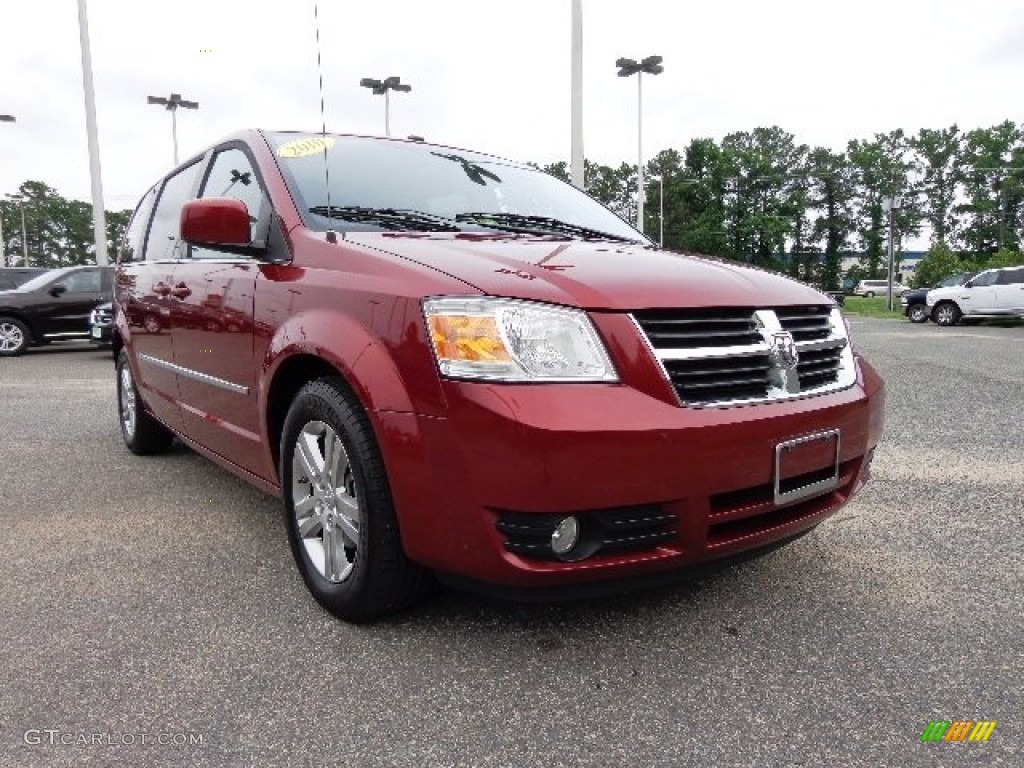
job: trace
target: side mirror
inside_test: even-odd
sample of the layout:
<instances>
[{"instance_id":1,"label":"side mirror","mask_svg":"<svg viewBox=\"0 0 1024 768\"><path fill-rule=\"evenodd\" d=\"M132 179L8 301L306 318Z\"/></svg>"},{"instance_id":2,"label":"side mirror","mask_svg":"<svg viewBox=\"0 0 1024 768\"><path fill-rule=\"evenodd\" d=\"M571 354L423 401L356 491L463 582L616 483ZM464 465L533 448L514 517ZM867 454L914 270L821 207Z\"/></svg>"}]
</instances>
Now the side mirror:
<instances>
[{"instance_id":1,"label":"side mirror","mask_svg":"<svg viewBox=\"0 0 1024 768\"><path fill-rule=\"evenodd\" d=\"M195 245L217 245L248 246L252 240L250 217L246 206L242 201L232 198L203 198L186 202L181 209L180 224L180 235L182 240Z\"/></svg>"},{"instance_id":2,"label":"side mirror","mask_svg":"<svg viewBox=\"0 0 1024 768\"><path fill-rule=\"evenodd\" d=\"M49 292L51 296L57 297L67 292L67 286L62 283L58 283L50 288Z\"/></svg>"},{"instance_id":3,"label":"side mirror","mask_svg":"<svg viewBox=\"0 0 1024 768\"><path fill-rule=\"evenodd\" d=\"M963 287L966 288L972 288L974 284L974 283L973 279L966 282Z\"/></svg>"}]
</instances>

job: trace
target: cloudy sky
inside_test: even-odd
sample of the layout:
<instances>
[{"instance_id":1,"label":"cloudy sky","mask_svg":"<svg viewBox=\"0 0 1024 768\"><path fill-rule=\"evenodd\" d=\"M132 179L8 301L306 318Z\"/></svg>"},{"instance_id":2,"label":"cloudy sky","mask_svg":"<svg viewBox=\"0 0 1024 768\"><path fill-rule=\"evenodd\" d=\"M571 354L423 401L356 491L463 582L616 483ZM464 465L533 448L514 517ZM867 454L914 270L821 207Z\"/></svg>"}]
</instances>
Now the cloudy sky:
<instances>
[{"instance_id":1,"label":"cloudy sky","mask_svg":"<svg viewBox=\"0 0 1024 768\"><path fill-rule=\"evenodd\" d=\"M636 161L636 81L616 78L614 59L662 54L666 72L644 81L645 156L668 147L683 148L690 139L777 124L808 144L842 148L848 140L898 128L987 126L1008 119L1024 122L1024 2L1020 0L708 0L584 0L584 143L588 158L606 163ZM328 131L383 134L383 99L358 86L359 78L399 75L414 90L392 96L392 134L418 134L439 142L542 163L569 158L570 0L377 0L371 3L319 0ZM88 0L104 191L108 209L127 208L172 162L170 114L146 103L146 96L176 93L200 103L200 110L177 113L182 158L241 127L319 129L320 121L312 0ZM0 113L16 115L17 124L0 123L0 193L11 192L25 179L43 180L68 197L90 199L76 0L1 0L0 5Z\"/></svg>"}]
</instances>

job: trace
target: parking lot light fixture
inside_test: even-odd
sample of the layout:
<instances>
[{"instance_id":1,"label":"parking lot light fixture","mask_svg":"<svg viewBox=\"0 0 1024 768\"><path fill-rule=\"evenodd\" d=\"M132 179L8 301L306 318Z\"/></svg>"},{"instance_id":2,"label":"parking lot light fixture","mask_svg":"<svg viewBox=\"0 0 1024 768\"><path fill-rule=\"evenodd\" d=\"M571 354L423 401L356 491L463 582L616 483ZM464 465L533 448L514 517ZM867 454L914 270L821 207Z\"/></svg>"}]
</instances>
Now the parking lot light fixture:
<instances>
[{"instance_id":1,"label":"parking lot light fixture","mask_svg":"<svg viewBox=\"0 0 1024 768\"><path fill-rule=\"evenodd\" d=\"M176 125L176 112L178 108L193 109L198 109L199 103L182 99L181 95L173 92L168 98L160 97L148 96L147 103L163 106L171 112L172 118L173 154L174 165L177 166L179 162L178 145Z\"/></svg>"},{"instance_id":2,"label":"parking lot light fixture","mask_svg":"<svg viewBox=\"0 0 1024 768\"><path fill-rule=\"evenodd\" d=\"M637 190L637 220L636 227L642 234L644 230L644 185L642 139L642 75L646 73L652 75L657 75L665 71L662 65L663 57L656 55L651 55L638 62L628 58L619 58L616 62L619 77L628 77L636 74L638 78L638 163Z\"/></svg>"},{"instance_id":3,"label":"parking lot light fixture","mask_svg":"<svg viewBox=\"0 0 1024 768\"><path fill-rule=\"evenodd\" d=\"M22 244L23 262L22 266L29 267L29 261L27 243L27 231L24 204L25 200L23 195L9 193L5 196L12 200L18 202L20 209L22 236Z\"/></svg>"},{"instance_id":4,"label":"parking lot light fixture","mask_svg":"<svg viewBox=\"0 0 1024 768\"><path fill-rule=\"evenodd\" d=\"M370 89L374 95L383 95L385 98L385 136L390 137L390 106L389 93L393 91L406 93L411 91L411 85L401 83L400 77L396 76L391 76L381 80L370 78L362 78L360 81L360 86Z\"/></svg>"}]
</instances>

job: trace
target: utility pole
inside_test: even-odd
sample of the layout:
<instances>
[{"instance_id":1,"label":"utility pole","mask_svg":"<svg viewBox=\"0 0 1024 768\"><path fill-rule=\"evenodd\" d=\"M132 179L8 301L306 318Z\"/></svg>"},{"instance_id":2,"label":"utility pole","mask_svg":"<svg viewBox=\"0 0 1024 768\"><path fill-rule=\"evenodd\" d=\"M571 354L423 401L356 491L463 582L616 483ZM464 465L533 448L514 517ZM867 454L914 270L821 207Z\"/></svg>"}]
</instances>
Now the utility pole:
<instances>
[{"instance_id":1,"label":"utility pole","mask_svg":"<svg viewBox=\"0 0 1024 768\"><path fill-rule=\"evenodd\" d=\"M0 265L7 266L5 241L3 234L3 220L2 213L0 213ZM16 122L16 118L12 115L0 114L0 122Z\"/></svg>"},{"instance_id":2,"label":"utility pole","mask_svg":"<svg viewBox=\"0 0 1024 768\"><path fill-rule=\"evenodd\" d=\"M93 215L93 225L97 264L103 266L108 265L105 210L103 196L94 93L87 17L86 0L78 0L78 8L83 79L91 186Z\"/></svg>"},{"instance_id":3,"label":"utility pole","mask_svg":"<svg viewBox=\"0 0 1024 768\"><path fill-rule=\"evenodd\" d=\"M582 0L572 0L571 45L571 183L579 189L585 190L585 159L583 142L582 67Z\"/></svg>"},{"instance_id":4,"label":"utility pole","mask_svg":"<svg viewBox=\"0 0 1024 768\"><path fill-rule=\"evenodd\" d=\"M897 196L889 196L882 199L883 211L888 214L888 298L887 305L890 312L894 309L893 295L894 289L894 212L900 208L902 204L902 199Z\"/></svg>"}]
</instances>

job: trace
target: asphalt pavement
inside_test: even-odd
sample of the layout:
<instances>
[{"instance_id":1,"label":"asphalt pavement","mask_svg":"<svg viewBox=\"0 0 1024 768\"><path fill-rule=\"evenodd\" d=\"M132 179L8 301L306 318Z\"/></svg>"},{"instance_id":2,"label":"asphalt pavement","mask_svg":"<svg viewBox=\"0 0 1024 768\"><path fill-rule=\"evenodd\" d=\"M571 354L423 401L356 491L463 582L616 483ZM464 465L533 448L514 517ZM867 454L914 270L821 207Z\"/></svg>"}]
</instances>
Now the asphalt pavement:
<instances>
[{"instance_id":1,"label":"asphalt pavement","mask_svg":"<svg viewBox=\"0 0 1024 768\"><path fill-rule=\"evenodd\" d=\"M1024 501L1024 328L960 327L853 318L855 340L888 380L887 432L876 456L873 481L855 501L808 536L773 554L685 586L593 602L523 605L441 590L411 612L371 626L349 626L325 614L309 596L291 560L279 504L181 446L157 458L135 458L120 445L110 356L79 344L53 346L0 364L0 766L157 765L224 766L1021 766L1024 647L1022 520ZM997 720L988 742L922 743L921 734L931 720Z\"/></svg>"}]
</instances>

